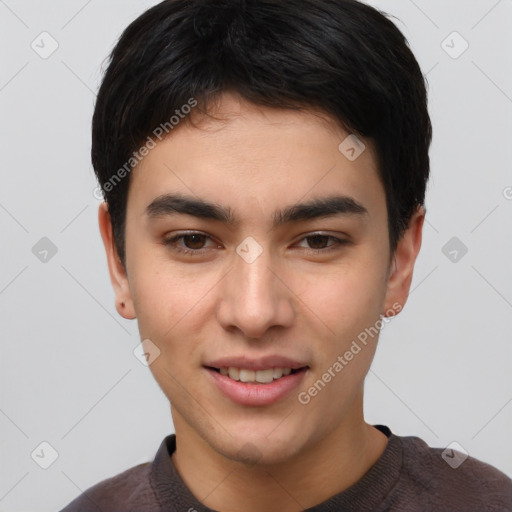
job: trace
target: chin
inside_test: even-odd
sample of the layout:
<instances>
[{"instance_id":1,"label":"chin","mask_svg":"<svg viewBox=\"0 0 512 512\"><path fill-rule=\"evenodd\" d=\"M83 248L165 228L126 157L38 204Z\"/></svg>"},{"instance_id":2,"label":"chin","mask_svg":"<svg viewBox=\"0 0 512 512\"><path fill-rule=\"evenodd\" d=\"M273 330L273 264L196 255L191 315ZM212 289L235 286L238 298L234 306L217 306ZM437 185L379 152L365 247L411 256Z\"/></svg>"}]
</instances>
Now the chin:
<instances>
[{"instance_id":1,"label":"chin","mask_svg":"<svg viewBox=\"0 0 512 512\"><path fill-rule=\"evenodd\" d=\"M218 447L221 454L230 459L248 466L261 465L273 465L286 462L298 454L300 448L297 443L297 436L291 435L285 440L276 438L272 439L263 434L260 436L253 435L245 437L241 436L230 440L228 446Z\"/></svg>"}]
</instances>

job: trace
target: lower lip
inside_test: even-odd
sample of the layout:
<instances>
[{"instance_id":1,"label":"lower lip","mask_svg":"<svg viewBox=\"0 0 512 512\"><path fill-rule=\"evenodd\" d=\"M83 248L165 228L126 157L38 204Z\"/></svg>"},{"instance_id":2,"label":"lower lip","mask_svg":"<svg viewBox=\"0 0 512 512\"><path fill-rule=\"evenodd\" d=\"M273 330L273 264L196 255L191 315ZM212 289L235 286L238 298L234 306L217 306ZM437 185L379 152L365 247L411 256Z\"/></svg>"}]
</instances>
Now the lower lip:
<instances>
[{"instance_id":1,"label":"lower lip","mask_svg":"<svg viewBox=\"0 0 512 512\"><path fill-rule=\"evenodd\" d=\"M307 369L303 368L295 373L285 376L266 384L252 383L245 383L240 381L236 381L209 368L206 368L221 392L234 402L241 405L259 406L268 405L275 403L282 399L298 387L304 377Z\"/></svg>"}]
</instances>

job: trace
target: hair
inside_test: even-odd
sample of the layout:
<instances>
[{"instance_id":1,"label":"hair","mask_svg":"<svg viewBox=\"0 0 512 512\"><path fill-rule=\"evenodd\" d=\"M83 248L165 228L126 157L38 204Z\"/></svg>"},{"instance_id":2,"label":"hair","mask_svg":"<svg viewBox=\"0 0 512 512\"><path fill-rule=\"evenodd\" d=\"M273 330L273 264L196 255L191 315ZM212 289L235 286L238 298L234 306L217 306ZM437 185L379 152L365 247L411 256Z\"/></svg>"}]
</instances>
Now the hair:
<instances>
[{"instance_id":1,"label":"hair","mask_svg":"<svg viewBox=\"0 0 512 512\"><path fill-rule=\"evenodd\" d=\"M260 106L325 112L347 131L372 141L376 151L379 175L385 189L390 246L393 253L417 206L423 206L430 165L428 152L432 137L432 129L427 107L426 81L404 35L385 14L356 0L164 0L142 14L124 30L112 52L97 97L92 124L92 163L111 216L114 241L121 262L125 265L125 236L126 210L131 170L140 158L138 150L165 131L171 137L175 114L191 111L183 106L193 105L204 114L225 91L235 92L242 98ZM191 116L180 116L179 122L188 122Z\"/></svg>"}]
</instances>

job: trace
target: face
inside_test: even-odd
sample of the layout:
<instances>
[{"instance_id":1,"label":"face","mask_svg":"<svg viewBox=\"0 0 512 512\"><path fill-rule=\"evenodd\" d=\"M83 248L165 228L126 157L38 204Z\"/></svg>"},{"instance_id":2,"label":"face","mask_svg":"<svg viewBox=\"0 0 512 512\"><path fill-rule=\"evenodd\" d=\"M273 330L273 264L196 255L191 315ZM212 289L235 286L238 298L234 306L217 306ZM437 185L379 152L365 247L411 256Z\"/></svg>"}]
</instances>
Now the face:
<instances>
[{"instance_id":1,"label":"face","mask_svg":"<svg viewBox=\"0 0 512 512\"><path fill-rule=\"evenodd\" d=\"M219 454L235 460L251 459L272 463L288 460L352 425L362 422L362 387L375 350L381 316L398 312L405 300L420 239L421 225L405 236L392 259L390 254L385 195L370 142L355 161L337 148L348 134L325 115L264 108L225 94L213 113L222 120L195 119L195 126L184 123L156 146L132 172L126 216L126 273L115 255L105 207L100 208L100 223L120 313L127 318L137 318L141 340L150 340L149 351L157 356L149 367L171 404L175 427L199 437Z\"/></svg>"}]
</instances>

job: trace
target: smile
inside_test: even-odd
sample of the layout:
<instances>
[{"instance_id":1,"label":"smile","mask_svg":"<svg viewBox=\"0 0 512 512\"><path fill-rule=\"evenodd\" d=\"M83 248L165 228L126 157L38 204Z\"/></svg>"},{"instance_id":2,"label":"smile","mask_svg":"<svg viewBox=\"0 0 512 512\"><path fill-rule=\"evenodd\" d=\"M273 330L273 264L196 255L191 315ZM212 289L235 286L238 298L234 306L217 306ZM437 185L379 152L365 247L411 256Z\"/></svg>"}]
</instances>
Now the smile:
<instances>
[{"instance_id":1,"label":"smile","mask_svg":"<svg viewBox=\"0 0 512 512\"><path fill-rule=\"evenodd\" d=\"M227 376L234 381L238 381L246 383L254 383L267 384L287 376L300 370L294 370L290 368L272 368L254 371L256 370L233 367L224 367L220 368L212 368L217 371L222 375Z\"/></svg>"},{"instance_id":2,"label":"smile","mask_svg":"<svg viewBox=\"0 0 512 512\"><path fill-rule=\"evenodd\" d=\"M209 366L205 367L215 387L227 398L237 404L247 406L267 406L282 400L300 388L309 366L305 366L297 368L283 367L260 369L256 370L231 366L227 367L223 366L219 368Z\"/></svg>"}]
</instances>

